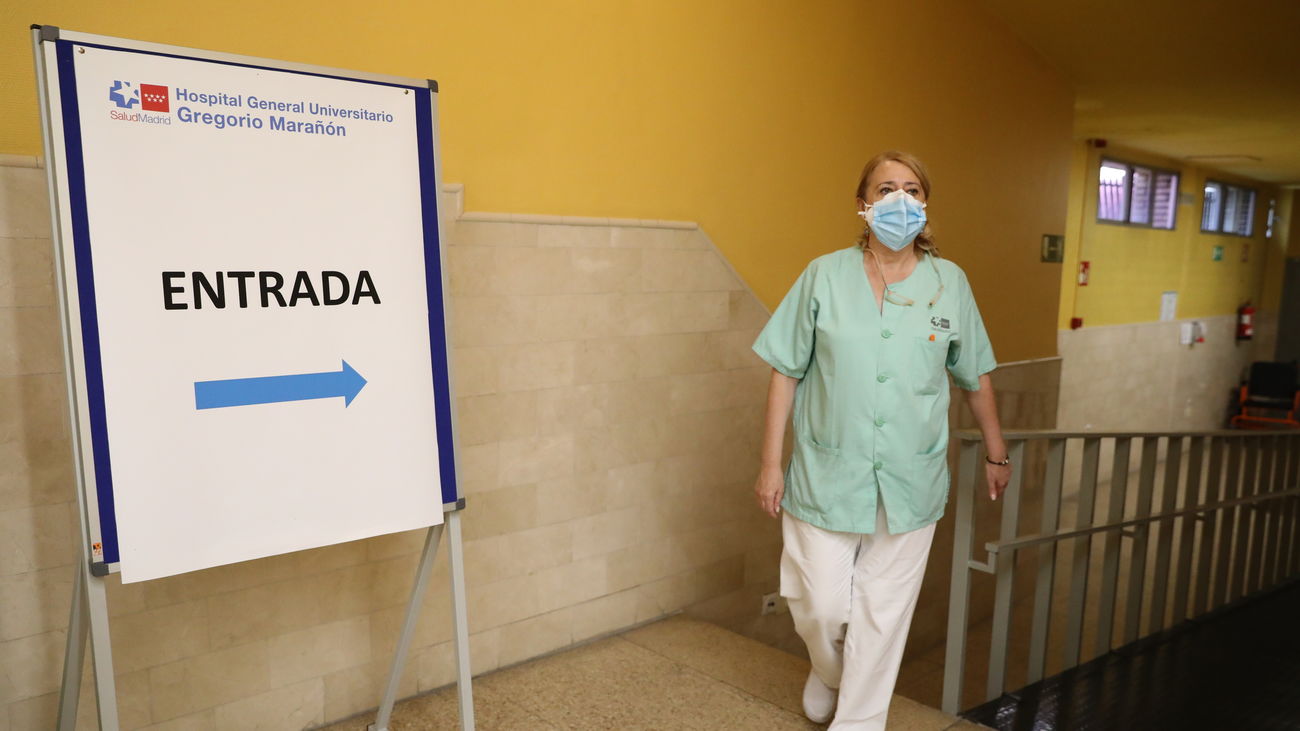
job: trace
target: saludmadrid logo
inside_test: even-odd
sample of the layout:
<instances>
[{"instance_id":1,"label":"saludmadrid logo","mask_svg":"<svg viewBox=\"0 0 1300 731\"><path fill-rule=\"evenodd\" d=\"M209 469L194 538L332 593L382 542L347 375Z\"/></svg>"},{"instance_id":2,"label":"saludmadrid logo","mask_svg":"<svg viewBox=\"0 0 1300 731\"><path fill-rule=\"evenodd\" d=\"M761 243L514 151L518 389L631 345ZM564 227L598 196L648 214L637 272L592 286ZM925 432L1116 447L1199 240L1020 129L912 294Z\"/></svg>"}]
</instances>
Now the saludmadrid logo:
<instances>
[{"instance_id":1,"label":"saludmadrid logo","mask_svg":"<svg viewBox=\"0 0 1300 731\"><path fill-rule=\"evenodd\" d=\"M116 107L110 109L110 118L119 121L159 125L169 125L173 122L170 113L170 95L168 86L149 84L135 84L127 81L115 80L109 89L108 99Z\"/></svg>"}]
</instances>

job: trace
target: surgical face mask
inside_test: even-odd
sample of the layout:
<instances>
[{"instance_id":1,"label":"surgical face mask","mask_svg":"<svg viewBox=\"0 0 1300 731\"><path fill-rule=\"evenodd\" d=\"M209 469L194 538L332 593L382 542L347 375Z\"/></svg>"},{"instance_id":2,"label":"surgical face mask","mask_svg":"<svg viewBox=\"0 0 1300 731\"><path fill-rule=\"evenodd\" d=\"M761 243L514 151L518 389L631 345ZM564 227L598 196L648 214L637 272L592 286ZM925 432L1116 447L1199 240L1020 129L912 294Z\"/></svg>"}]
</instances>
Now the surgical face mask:
<instances>
[{"instance_id":1,"label":"surgical face mask","mask_svg":"<svg viewBox=\"0 0 1300 731\"><path fill-rule=\"evenodd\" d=\"M927 221L924 204L900 189L888 194L875 203L867 206L865 210L859 212L877 239L893 251L900 251L913 241L925 227Z\"/></svg>"}]
</instances>

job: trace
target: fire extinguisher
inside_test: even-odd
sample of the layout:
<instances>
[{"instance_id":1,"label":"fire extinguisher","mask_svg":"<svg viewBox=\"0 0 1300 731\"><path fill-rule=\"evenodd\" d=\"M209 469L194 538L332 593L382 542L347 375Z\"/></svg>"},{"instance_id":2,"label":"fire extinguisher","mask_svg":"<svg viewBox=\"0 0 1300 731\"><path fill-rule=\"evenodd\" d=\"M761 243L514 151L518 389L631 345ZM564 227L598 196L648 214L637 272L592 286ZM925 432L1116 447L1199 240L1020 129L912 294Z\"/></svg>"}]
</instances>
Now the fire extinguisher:
<instances>
[{"instance_id":1,"label":"fire extinguisher","mask_svg":"<svg viewBox=\"0 0 1300 731\"><path fill-rule=\"evenodd\" d=\"M1236 341L1249 340L1253 339L1254 328L1253 319L1256 309L1248 302L1237 309Z\"/></svg>"}]
</instances>

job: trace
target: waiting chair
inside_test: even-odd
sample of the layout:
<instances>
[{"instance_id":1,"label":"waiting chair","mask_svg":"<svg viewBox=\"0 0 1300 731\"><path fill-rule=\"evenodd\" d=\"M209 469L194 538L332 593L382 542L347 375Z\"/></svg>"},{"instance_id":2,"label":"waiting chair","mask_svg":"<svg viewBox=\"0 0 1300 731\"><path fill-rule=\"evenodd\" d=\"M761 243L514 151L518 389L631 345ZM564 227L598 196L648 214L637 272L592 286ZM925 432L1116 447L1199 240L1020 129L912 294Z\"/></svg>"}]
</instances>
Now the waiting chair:
<instances>
[{"instance_id":1,"label":"waiting chair","mask_svg":"<svg viewBox=\"0 0 1300 731\"><path fill-rule=\"evenodd\" d=\"M1297 363L1256 362L1251 365L1248 381L1240 387L1238 407L1239 412L1230 419L1231 427L1268 429L1287 428L1300 428L1300 422L1296 419L1300 411L1300 390L1297 386Z\"/></svg>"}]
</instances>

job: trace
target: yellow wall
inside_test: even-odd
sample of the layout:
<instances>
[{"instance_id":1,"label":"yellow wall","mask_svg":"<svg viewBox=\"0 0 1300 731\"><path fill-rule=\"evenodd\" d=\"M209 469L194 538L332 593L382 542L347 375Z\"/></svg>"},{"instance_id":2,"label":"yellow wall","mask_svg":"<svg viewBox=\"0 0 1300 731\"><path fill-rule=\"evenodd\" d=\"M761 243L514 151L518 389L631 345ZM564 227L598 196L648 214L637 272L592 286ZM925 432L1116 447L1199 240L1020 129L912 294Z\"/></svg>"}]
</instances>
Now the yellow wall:
<instances>
[{"instance_id":1,"label":"yellow wall","mask_svg":"<svg viewBox=\"0 0 1300 731\"><path fill-rule=\"evenodd\" d=\"M1190 318L1229 314L1249 299L1257 307L1276 307L1277 295L1265 302L1264 280L1268 262L1275 259L1278 241L1265 239L1267 207L1271 198L1283 203L1279 189L1259 182L1189 166L1164 158L1113 146L1099 149L1078 141L1072 160L1066 270L1063 270L1059 327L1068 329L1071 316L1083 318L1085 327L1159 320L1161 295L1165 291L1178 291L1177 318ZM1180 172L1180 194L1191 195L1194 202L1178 204L1174 231L1097 222L1099 168L1102 157ZM1207 178L1252 188L1257 192L1253 238L1200 233L1204 184ZM1076 285L1077 264L1081 261L1091 262L1089 285ZM1223 246L1222 261L1211 260L1214 246ZM1248 260L1242 261L1243 251L1248 247Z\"/></svg>"},{"instance_id":2,"label":"yellow wall","mask_svg":"<svg viewBox=\"0 0 1300 731\"><path fill-rule=\"evenodd\" d=\"M893 3L823 0L797 3L677 0L633 0L603 3L575 0L386 3L228 0L108 2L104 0L5 0L0 18L0 153L40 154L27 25L36 22L87 32L439 80L445 180L465 183L468 210L698 221L764 302L773 307L810 257L850 244L861 222L853 213L852 189L864 160L891 146L911 151L928 161L936 185L929 210L943 251L969 271L1001 361L1054 355L1060 265L1038 263L1040 236L1064 230L1073 95L1066 81L994 19L962 0Z\"/></svg>"},{"instance_id":3,"label":"yellow wall","mask_svg":"<svg viewBox=\"0 0 1300 731\"><path fill-rule=\"evenodd\" d=\"M1088 175L1090 155L1088 146L1077 142L1072 148L1065 230L1065 248L1061 273L1062 280L1059 292L1058 325L1059 329L1068 329L1071 318L1075 316L1077 293L1082 290L1076 285L1081 242L1085 220L1084 207L1087 200L1085 189L1090 179ZM1095 172L1091 183L1096 184Z\"/></svg>"},{"instance_id":4,"label":"yellow wall","mask_svg":"<svg viewBox=\"0 0 1300 731\"><path fill-rule=\"evenodd\" d=\"M1268 242L1268 256L1265 266L1262 301L1265 308L1275 311L1279 308L1285 272L1285 259L1300 257L1300 221L1295 220L1297 190L1288 189L1279 191L1278 212L1279 223L1276 227L1274 239Z\"/></svg>"}]
</instances>

